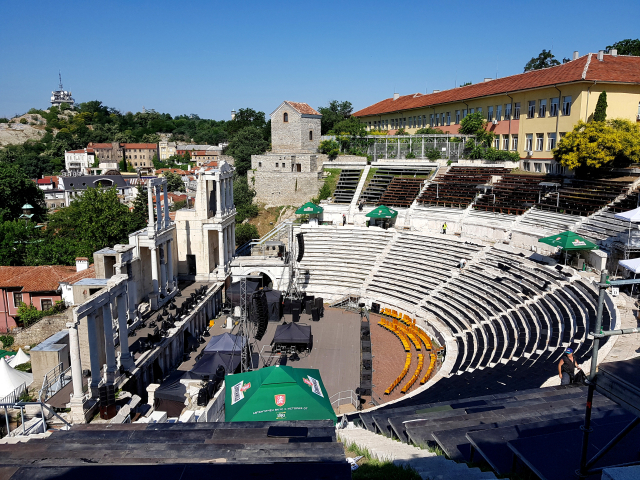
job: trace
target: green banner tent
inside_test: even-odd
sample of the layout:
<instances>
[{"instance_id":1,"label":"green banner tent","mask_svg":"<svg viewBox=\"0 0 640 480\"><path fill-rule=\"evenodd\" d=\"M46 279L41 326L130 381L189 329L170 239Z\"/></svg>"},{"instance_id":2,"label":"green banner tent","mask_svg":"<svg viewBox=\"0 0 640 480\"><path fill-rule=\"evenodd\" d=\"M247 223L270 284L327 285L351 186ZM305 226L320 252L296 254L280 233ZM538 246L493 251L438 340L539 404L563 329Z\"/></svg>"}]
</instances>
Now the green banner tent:
<instances>
[{"instance_id":1,"label":"green banner tent","mask_svg":"<svg viewBox=\"0 0 640 480\"><path fill-rule=\"evenodd\" d=\"M311 202L307 202L296 210L295 214L299 214L302 215L306 214L309 215L320 214L323 212L323 208Z\"/></svg>"},{"instance_id":2,"label":"green banner tent","mask_svg":"<svg viewBox=\"0 0 640 480\"><path fill-rule=\"evenodd\" d=\"M225 376L225 422L258 421L317 420L330 419L335 423L337 419L322 381L318 370L276 365L253 371Z\"/></svg>"},{"instance_id":3,"label":"green banner tent","mask_svg":"<svg viewBox=\"0 0 640 480\"><path fill-rule=\"evenodd\" d=\"M598 246L576 234L576 232L566 231L561 233L547 237L542 238L537 241L547 244L551 246L558 247L565 251L565 265L566 263L566 251L585 250L591 250L598 249Z\"/></svg>"},{"instance_id":4,"label":"green banner tent","mask_svg":"<svg viewBox=\"0 0 640 480\"><path fill-rule=\"evenodd\" d=\"M388 219L395 218L398 213L397 211L389 208L384 205L380 205L366 215L366 217L377 219Z\"/></svg>"}]
</instances>

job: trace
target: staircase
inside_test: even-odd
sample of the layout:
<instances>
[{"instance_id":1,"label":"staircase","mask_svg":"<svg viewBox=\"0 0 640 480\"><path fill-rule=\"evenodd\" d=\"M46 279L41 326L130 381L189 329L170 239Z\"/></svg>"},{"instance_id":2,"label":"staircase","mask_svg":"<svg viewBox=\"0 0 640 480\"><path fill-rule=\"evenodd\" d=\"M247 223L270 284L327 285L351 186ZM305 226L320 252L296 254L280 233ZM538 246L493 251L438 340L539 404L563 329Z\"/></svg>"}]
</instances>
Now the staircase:
<instances>
[{"instance_id":1,"label":"staircase","mask_svg":"<svg viewBox=\"0 0 640 480\"><path fill-rule=\"evenodd\" d=\"M345 445L355 444L359 448L367 450L373 458L383 461L388 461L398 465L408 466L418 472L422 479L437 480L467 480L496 479L494 472L483 472L478 468L470 468L464 463L457 463L429 451L395 441L361 428L356 428L337 429L337 435Z\"/></svg>"}]
</instances>

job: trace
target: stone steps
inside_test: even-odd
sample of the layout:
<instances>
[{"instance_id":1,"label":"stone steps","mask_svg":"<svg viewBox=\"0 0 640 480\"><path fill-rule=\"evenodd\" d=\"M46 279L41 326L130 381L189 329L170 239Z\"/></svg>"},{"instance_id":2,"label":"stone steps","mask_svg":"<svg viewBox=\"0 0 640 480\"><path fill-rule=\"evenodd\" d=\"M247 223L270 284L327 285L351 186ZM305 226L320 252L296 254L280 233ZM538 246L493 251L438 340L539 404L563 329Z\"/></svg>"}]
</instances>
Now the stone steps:
<instances>
[{"instance_id":1,"label":"stone steps","mask_svg":"<svg viewBox=\"0 0 640 480\"><path fill-rule=\"evenodd\" d=\"M398 465L408 466L417 471L423 479L436 480L471 480L496 479L495 475L491 472L483 472L476 468L469 468L465 463L457 463L429 451L396 441L361 428L347 428L337 430L338 437L346 444L354 444L360 448L365 449L370 453L371 457L381 461L388 461Z\"/></svg>"}]
</instances>

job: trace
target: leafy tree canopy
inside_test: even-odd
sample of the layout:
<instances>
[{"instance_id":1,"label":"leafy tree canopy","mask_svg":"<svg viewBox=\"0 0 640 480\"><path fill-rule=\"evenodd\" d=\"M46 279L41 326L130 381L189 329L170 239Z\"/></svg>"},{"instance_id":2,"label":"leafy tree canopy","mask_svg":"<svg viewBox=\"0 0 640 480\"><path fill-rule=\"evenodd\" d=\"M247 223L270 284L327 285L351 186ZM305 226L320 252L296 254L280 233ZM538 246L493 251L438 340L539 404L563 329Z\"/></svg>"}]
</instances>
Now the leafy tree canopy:
<instances>
[{"instance_id":1,"label":"leafy tree canopy","mask_svg":"<svg viewBox=\"0 0 640 480\"><path fill-rule=\"evenodd\" d=\"M46 212L46 208L44 200L44 194L31 179L27 177L21 168L17 165L8 164L0 161L0 220L16 220L22 213L22 206L28 203L33 207L34 220L39 221L43 220Z\"/></svg>"},{"instance_id":2,"label":"leafy tree canopy","mask_svg":"<svg viewBox=\"0 0 640 480\"><path fill-rule=\"evenodd\" d=\"M619 55L625 55L640 56L640 39L627 39L616 42L612 45L606 47L608 52L612 49L616 49Z\"/></svg>"},{"instance_id":3,"label":"leafy tree canopy","mask_svg":"<svg viewBox=\"0 0 640 480\"><path fill-rule=\"evenodd\" d=\"M248 184L246 176L237 176L234 181L233 187L234 201L237 213L236 216L236 223L241 223L246 219L256 217L258 214L258 206L252 203L256 193Z\"/></svg>"},{"instance_id":4,"label":"leafy tree canopy","mask_svg":"<svg viewBox=\"0 0 640 480\"><path fill-rule=\"evenodd\" d=\"M637 124L623 119L615 119L610 121L594 121L587 123L579 121L572 131L568 133L561 139L553 153L555 159L567 168L575 170L578 175L582 176L595 169L606 168L625 167L632 163L640 161L640 129Z\"/></svg>"},{"instance_id":5,"label":"leafy tree canopy","mask_svg":"<svg viewBox=\"0 0 640 480\"><path fill-rule=\"evenodd\" d=\"M225 150L225 154L232 156L235 161L235 167L238 175L244 176L251 167L251 155L256 155L263 154L270 145L265 139L262 131L254 126L248 126L238 131L231 139L228 146Z\"/></svg>"},{"instance_id":6,"label":"leafy tree canopy","mask_svg":"<svg viewBox=\"0 0 640 480\"><path fill-rule=\"evenodd\" d=\"M333 130L335 125L345 120L350 118L353 110L352 104L347 101L342 101L332 100L328 106L318 108L318 112L322 114L321 125L321 134L324 135Z\"/></svg>"},{"instance_id":7,"label":"leafy tree canopy","mask_svg":"<svg viewBox=\"0 0 640 480\"><path fill-rule=\"evenodd\" d=\"M174 173L170 171L166 171L163 175L167 180L167 190L170 192L175 192L177 191L182 192L186 191L185 185L180 175Z\"/></svg>"},{"instance_id":8,"label":"leafy tree canopy","mask_svg":"<svg viewBox=\"0 0 640 480\"><path fill-rule=\"evenodd\" d=\"M237 224L235 233L236 235L236 246L241 246L252 240L260 238L256 225L246 224Z\"/></svg>"},{"instance_id":9,"label":"leafy tree canopy","mask_svg":"<svg viewBox=\"0 0 640 480\"><path fill-rule=\"evenodd\" d=\"M362 136L366 135L366 129L364 124L359 120L355 117L352 116L347 119L345 119L335 124L331 130L328 133L332 135L341 135Z\"/></svg>"},{"instance_id":10,"label":"leafy tree canopy","mask_svg":"<svg viewBox=\"0 0 640 480\"><path fill-rule=\"evenodd\" d=\"M599 96L593 116L593 121L606 121L607 98L606 91L603 91Z\"/></svg>"},{"instance_id":11,"label":"leafy tree canopy","mask_svg":"<svg viewBox=\"0 0 640 480\"><path fill-rule=\"evenodd\" d=\"M560 65L560 63L554 56L550 51L543 49L541 53L536 57L532 57L530 61L526 64L524 68L524 72L551 67L551 66Z\"/></svg>"}]
</instances>

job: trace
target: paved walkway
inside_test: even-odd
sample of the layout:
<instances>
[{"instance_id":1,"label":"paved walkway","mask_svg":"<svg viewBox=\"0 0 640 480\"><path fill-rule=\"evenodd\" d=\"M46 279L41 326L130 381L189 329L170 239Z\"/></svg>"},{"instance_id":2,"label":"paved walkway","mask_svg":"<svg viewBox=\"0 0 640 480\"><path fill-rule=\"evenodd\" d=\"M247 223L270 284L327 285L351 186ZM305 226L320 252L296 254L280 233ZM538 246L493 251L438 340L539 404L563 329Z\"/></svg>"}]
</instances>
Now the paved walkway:
<instances>
[{"instance_id":1,"label":"paved walkway","mask_svg":"<svg viewBox=\"0 0 640 480\"><path fill-rule=\"evenodd\" d=\"M627 335L621 335L612 337L614 344L607 356L599 363L613 362L615 361L626 360L640 356L640 334L629 334ZM637 319L639 310L635 300L624 293L620 293L617 304L621 320L621 325L618 329L635 328L640 327L640 321Z\"/></svg>"}]
</instances>

